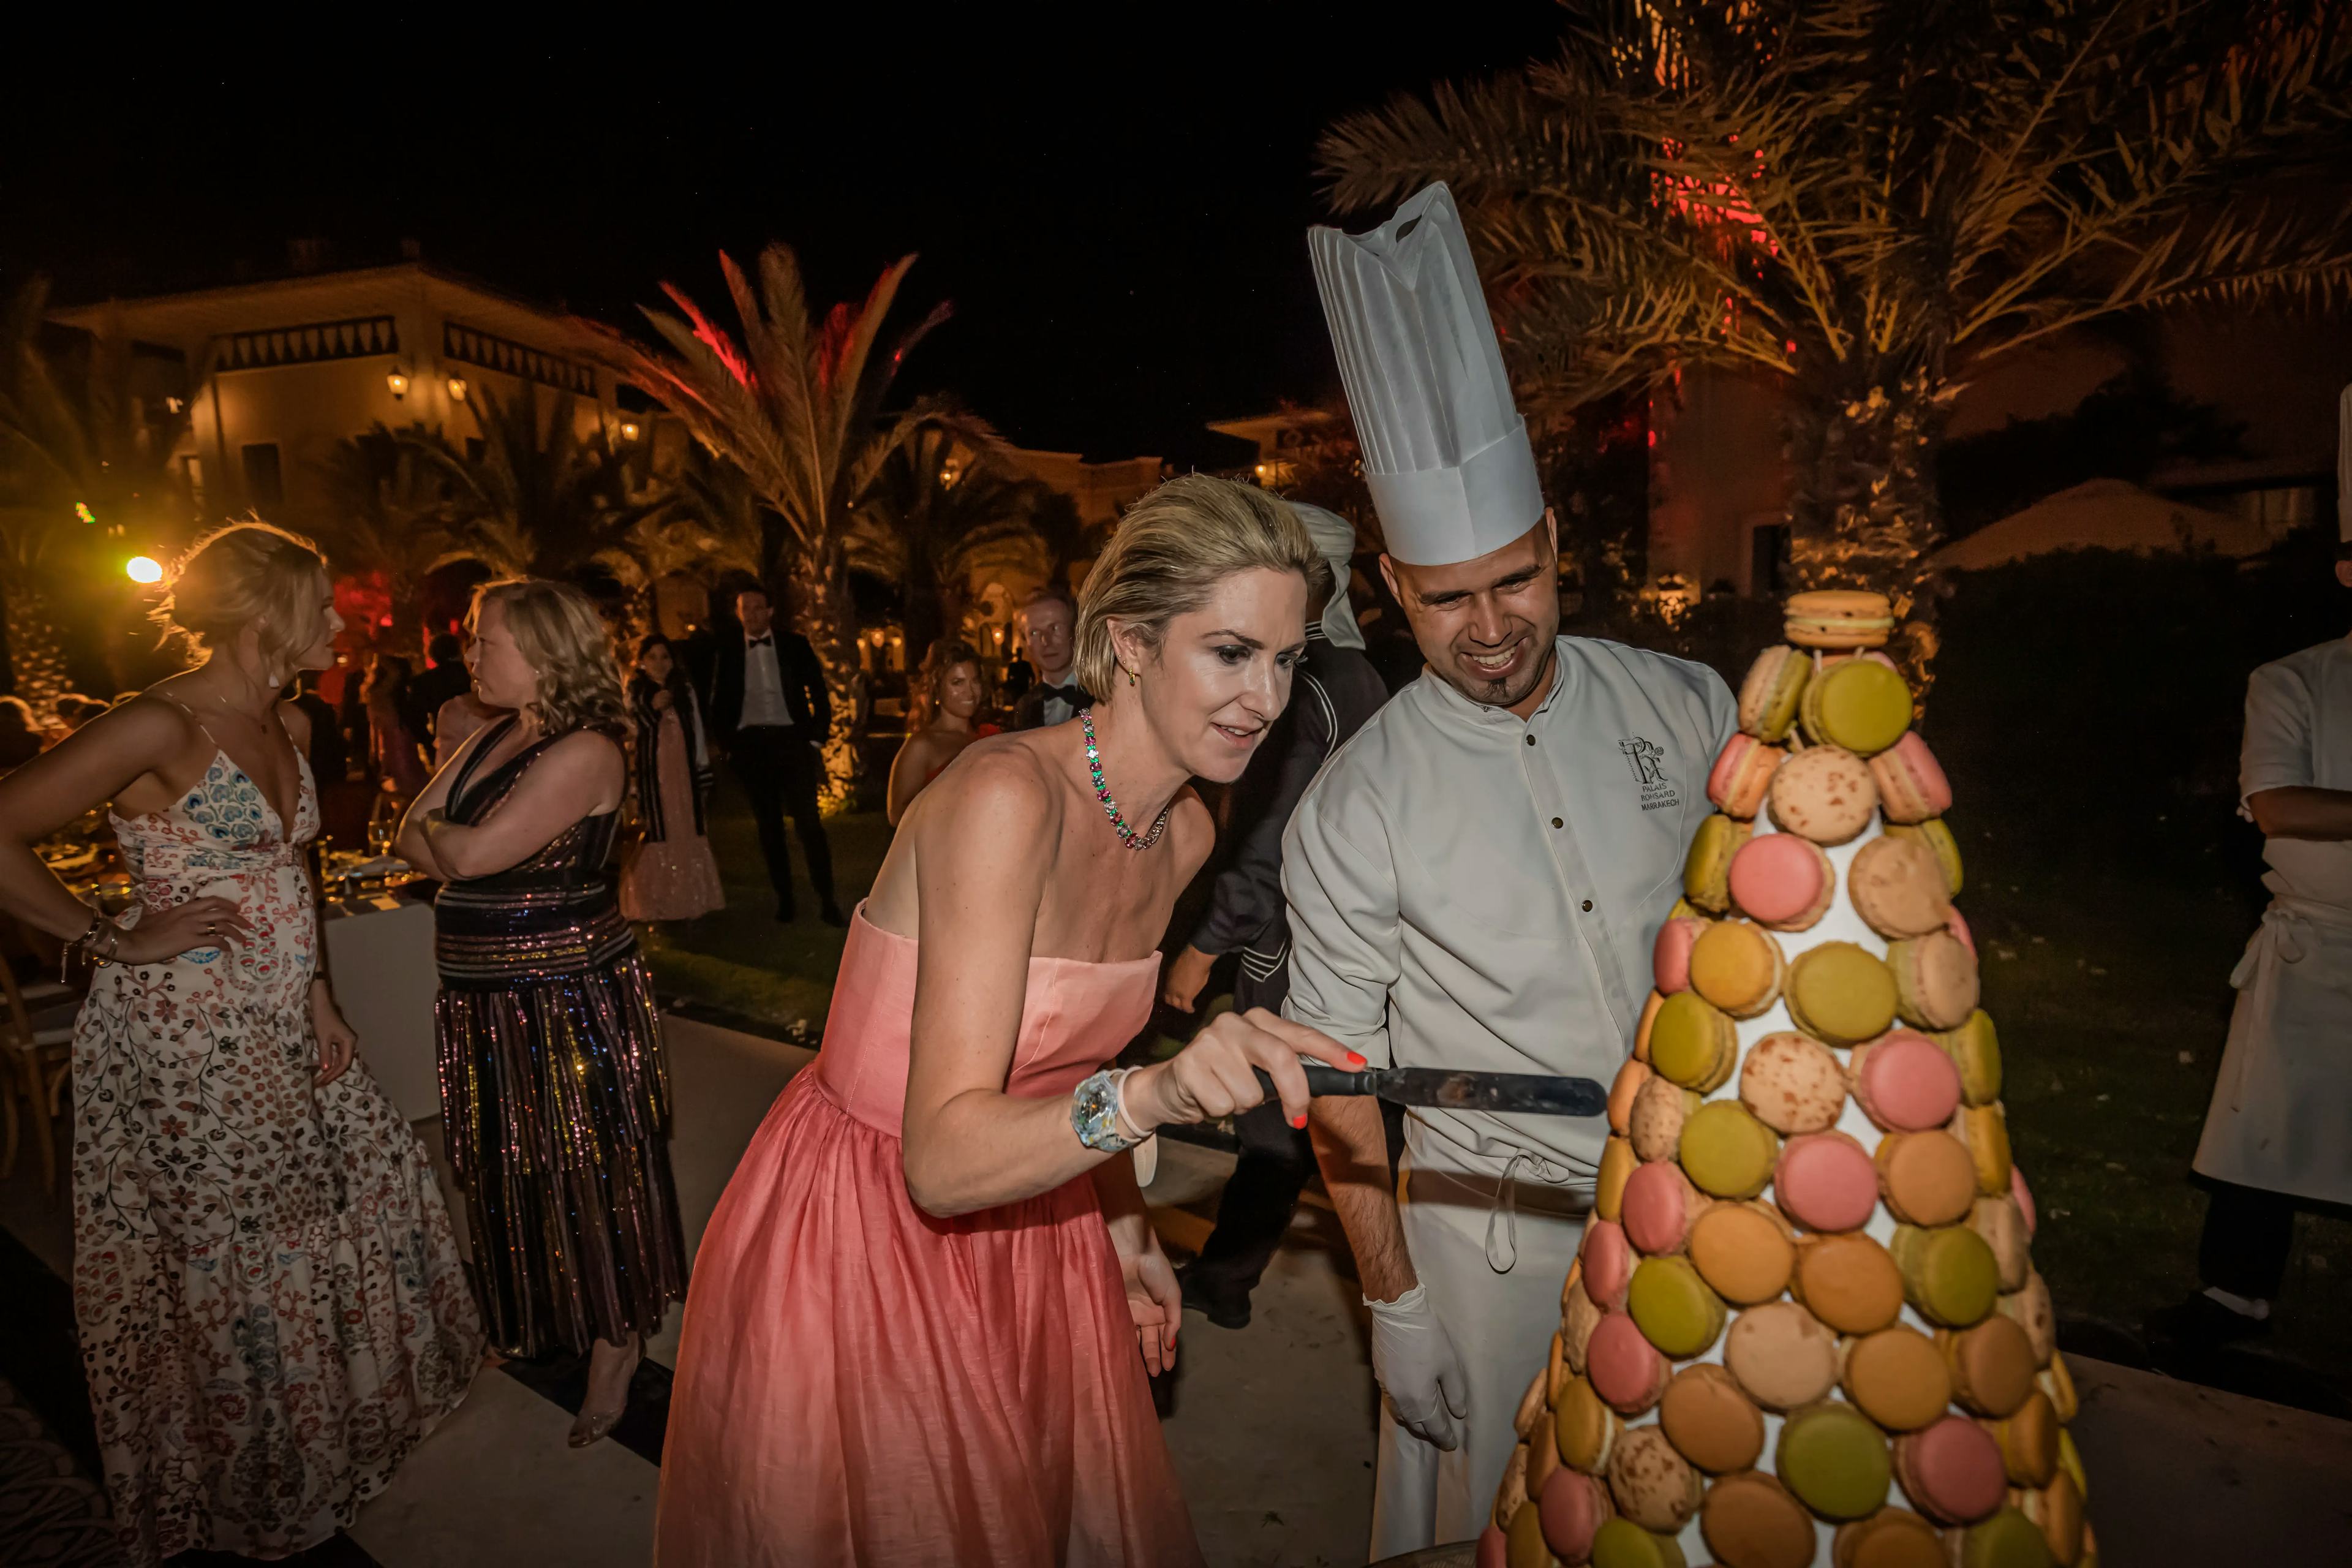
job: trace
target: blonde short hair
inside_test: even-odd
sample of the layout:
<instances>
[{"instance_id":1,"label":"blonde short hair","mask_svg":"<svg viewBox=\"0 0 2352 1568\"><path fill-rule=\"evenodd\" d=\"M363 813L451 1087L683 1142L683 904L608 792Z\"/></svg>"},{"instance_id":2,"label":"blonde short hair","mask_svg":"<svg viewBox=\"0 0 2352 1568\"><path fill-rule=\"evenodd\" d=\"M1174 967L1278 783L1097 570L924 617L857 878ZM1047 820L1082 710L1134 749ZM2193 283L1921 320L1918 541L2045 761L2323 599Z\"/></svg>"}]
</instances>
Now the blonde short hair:
<instances>
[{"instance_id":1,"label":"blonde short hair","mask_svg":"<svg viewBox=\"0 0 2352 1568\"><path fill-rule=\"evenodd\" d=\"M1310 605L1328 596L1331 575L1303 523L1286 501L1257 488L1196 474L1162 483L1127 511L1106 551L1087 574L1078 604L1074 672L1077 683L1101 701L1110 699L1118 669L1110 624L1116 620L1156 647L1171 619L1202 607L1221 581L1248 570L1296 572L1307 584Z\"/></svg>"},{"instance_id":2,"label":"blonde short hair","mask_svg":"<svg viewBox=\"0 0 2352 1568\"><path fill-rule=\"evenodd\" d=\"M593 601L581 590L562 583L539 578L512 578L486 583L477 589L467 619L469 631L476 628L486 607L499 605L519 649L536 673L536 706L545 732L551 735L583 728L617 735L625 727L626 709L611 633Z\"/></svg>"},{"instance_id":3,"label":"blonde short hair","mask_svg":"<svg viewBox=\"0 0 2352 1568\"><path fill-rule=\"evenodd\" d=\"M200 537L173 566L165 595L152 614L158 624L209 652L232 641L248 626L258 625L260 651L266 663L277 666L316 642L324 620L316 585L328 568L324 555L311 541L257 519L223 526Z\"/></svg>"}]
</instances>

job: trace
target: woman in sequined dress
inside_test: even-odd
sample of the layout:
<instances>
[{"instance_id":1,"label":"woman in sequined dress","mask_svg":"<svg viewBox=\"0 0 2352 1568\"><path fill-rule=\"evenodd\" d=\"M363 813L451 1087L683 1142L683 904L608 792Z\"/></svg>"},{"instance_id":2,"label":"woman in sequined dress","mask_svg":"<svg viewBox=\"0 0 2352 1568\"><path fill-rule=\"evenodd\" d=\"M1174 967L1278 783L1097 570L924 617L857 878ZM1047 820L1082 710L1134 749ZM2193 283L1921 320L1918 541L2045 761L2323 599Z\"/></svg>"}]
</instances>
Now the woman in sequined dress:
<instances>
[{"instance_id":1,"label":"woman in sequined dress","mask_svg":"<svg viewBox=\"0 0 2352 1568\"><path fill-rule=\"evenodd\" d=\"M652 989L608 869L627 780L620 739L629 722L609 637L591 601L572 587L539 580L507 580L477 592L467 658L484 700L514 712L475 735L420 795L401 827L399 853L445 885L436 902L439 1063L448 1155L466 1194L477 1268L493 1343L520 1358L558 1350L590 1355L588 1395L569 1438L575 1448L602 1439L620 1417L644 1342L685 1289L685 1252L668 1155L668 1089Z\"/></svg>"},{"instance_id":2,"label":"woman in sequined dress","mask_svg":"<svg viewBox=\"0 0 2352 1568\"><path fill-rule=\"evenodd\" d=\"M263 524L238 524L200 542L175 575L163 617L203 649L203 664L109 711L0 784L0 908L101 960L77 1026L73 1058L75 1302L104 1478L125 1559L142 1566L191 1550L279 1558L319 1545L385 1486L401 1459L462 1399L482 1357L483 1333L427 1154L353 1054L355 1039L318 966L315 897L299 852L320 823L303 711L276 697L294 670L331 666L338 620L323 561L307 542ZM120 921L98 921L41 867L27 843L102 801L140 892Z\"/></svg>"}]
</instances>

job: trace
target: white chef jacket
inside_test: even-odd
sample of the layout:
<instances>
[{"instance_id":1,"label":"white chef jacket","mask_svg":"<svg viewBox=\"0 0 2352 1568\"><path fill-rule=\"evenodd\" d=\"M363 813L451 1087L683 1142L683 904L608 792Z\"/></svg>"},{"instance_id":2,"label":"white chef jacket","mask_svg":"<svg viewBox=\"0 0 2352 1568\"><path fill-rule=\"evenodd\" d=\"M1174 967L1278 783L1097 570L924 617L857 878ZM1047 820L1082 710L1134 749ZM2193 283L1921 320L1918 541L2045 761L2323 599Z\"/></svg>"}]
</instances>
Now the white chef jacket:
<instances>
[{"instance_id":1,"label":"white chef jacket","mask_svg":"<svg viewBox=\"0 0 2352 1568\"><path fill-rule=\"evenodd\" d=\"M740 729L761 726L790 727L793 721L782 684L779 661L772 632L766 642L753 647L753 640L747 633L741 713L738 721Z\"/></svg>"},{"instance_id":2,"label":"white chef jacket","mask_svg":"<svg viewBox=\"0 0 2352 1568\"><path fill-rule=\"evenodd\" d=\"M2231 981L2240 993L2194 1167L2209 1176L2324 1202L2352 1202L2352 843L2273 838L2265 840L2266 885L2274 896ZM2300 786L2352 791L2352 641L2338 638L2257 668L2249 681L2242 755L2241 802L2263 790Z\"/></svg>"},{"instance_id":3,"label":"white chef jacket","mask_svg":"<svg viewBox=\"0 0 2352 1568\"><path fill-rule=\"evenodd\" d=\"M1283 881L1294 934L1288 1016L1358 1049L1377 1064L1583 1076L1608 1085L1627 1058L1651 982L1652 945L1677 894L1686 847L1710 809L1704 788L1716 754L1737 728L1737 702L1723 680L1706 666L1599 639L1559 637L1551 690L1529 720L1475 702L1427 672L1381 710L1328 764L1295 812L1286 837ZM1414 1110L1407 1134L1450 1166L1497 1175L1516 1153L1567 1168L1589 1186L1607 1130L1602 1121Z\"/></svg>"}]
</instances>

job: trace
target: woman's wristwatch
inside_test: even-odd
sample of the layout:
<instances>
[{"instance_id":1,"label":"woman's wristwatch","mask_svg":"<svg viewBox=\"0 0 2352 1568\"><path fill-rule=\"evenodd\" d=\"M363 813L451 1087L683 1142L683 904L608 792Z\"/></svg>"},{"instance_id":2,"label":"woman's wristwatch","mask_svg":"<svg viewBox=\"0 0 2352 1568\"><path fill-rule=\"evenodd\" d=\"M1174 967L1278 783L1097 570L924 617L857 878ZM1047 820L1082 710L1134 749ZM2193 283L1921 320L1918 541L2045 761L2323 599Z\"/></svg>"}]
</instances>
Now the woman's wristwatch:
<instances>
[{"instance_id":1,"label":"woman's wristwatch","mask_svg":"<svg viewBox=\"0 0 2352 1568\"><path fill-rule=\"evenodd\" d=\"M1147 1134L1133 1133L1119 1113L1123 1083L1133 1068L1108 1068L1091 1075L1076 1087L1071 1103L1071 1122L1083 1146L1098 1152L1116 1152L1129 1149L1145 1141Z\"/></svg>"}]
</instances>

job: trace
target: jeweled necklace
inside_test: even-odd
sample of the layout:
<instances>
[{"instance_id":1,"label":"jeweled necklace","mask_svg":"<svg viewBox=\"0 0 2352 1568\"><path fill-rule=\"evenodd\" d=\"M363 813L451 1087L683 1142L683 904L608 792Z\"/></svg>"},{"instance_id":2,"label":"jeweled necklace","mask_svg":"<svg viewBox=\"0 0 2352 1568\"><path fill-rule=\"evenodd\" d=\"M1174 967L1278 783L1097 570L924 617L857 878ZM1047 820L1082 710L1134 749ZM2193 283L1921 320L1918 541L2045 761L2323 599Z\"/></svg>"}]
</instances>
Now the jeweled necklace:
<instances>
[{"instance_id":1,"label":"jeweled necklace","mask_svg":"<svg viewBox=\"0 0 2352 1568\"><path fill-rule=\"evenodd\" d=\"M1108 788L1102 768L1092 720L1091 707L1080 711L1086 754L1091 777L1099 802L1125 847L1138 851L1149 849L1160 839L1169 821L1172 805L1163 808L1157 820L1147 834L1139 834L1128 824Z\"/></svg>"}]
</instances>

